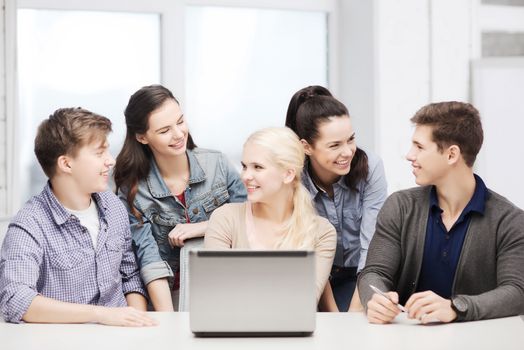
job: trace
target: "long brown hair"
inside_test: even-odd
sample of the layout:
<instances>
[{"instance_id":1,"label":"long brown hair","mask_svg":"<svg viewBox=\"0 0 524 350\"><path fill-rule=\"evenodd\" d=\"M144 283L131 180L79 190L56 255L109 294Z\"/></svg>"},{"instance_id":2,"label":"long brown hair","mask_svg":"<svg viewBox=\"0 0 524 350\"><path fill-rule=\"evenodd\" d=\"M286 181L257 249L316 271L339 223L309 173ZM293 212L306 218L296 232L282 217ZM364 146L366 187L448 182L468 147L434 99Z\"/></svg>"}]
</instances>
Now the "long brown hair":
<instances>
[{"instance_id":1,"label":"long brown hair","mask_svg":"<svg viewBox=\"0 0 524 350\"><path fill-rule=\"evenodd\" d=\"M147 132L149 125L148 123L150 114L159 108L168 100L173 100L178 104L179 102L168 89L160 85L153 85L143 87L137 91L131 96L128 104L124 112L127 130L125 140L121 151L117 156L113 174L116 186L116 193L121 189L127 193L127 202L132 214L142 223L142 217L133 204L138 188L138 182L148 176L150 169L150 165L153 155L149 147L139 142L136 138L136 134L143 134ZM187 148L192 149L197 147L189 133L187 143Z\"/></svg>"},{"instance_id":2,"label":"long brown hair","mask_svg":"<svg viewBox=\"0 0 524 350\"><path fill-rule=\"evenodd\" d=\"M313 144L317 139L319 135L318 131L321 124L329 121L329 117L350 117L348 110L344 104L333 97L330 92L326 88L319 86L309 86L300 90L293 95L288 108L286 120L286 126L290 127L300 138L306 140L309 144ZM351 162L350 172L344 176L344 182L351 190L356 191L359 181L366 180L369 173L368 158L365 151L357 147L355 154Z\"/></svg>"}]
</instances>

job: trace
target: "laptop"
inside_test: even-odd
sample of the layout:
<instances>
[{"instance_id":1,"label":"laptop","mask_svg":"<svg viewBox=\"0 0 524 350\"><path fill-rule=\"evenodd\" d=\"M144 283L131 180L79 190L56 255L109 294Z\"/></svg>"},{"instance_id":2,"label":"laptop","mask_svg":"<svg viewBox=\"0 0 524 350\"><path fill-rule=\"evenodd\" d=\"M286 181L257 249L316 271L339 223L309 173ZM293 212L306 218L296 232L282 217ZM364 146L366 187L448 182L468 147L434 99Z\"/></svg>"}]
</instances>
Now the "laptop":
<instances>
[{"instance_id":1,"label":"laptop","mask_svg":"<svg viewBox=\"0 0 524 350\"><path fill-rule=\"evenodd\" d=\"M190 250L189 255L189 311L191 331L197 336L307 336L313 333L316 323L316 296L314 251L264 251L242 250Z\"/></svg>"}]
</instances>

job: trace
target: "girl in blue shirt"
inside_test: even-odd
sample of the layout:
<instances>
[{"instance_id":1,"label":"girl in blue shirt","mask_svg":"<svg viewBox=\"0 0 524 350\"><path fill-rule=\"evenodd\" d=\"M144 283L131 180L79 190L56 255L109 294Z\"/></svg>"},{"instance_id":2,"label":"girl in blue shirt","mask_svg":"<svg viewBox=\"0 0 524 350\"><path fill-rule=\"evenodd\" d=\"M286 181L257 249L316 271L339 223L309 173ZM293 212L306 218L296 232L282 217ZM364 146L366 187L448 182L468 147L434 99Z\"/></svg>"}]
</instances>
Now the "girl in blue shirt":
<instances>
[{"instance_id":1,"label":"girl in blue shirt","mask_svg":"<svg viewBox=\"0 0 524 350\"><path fill-rule=\"evenodd\" d=\"M290 102L287 113L286 125L296 132L303 144L307 156L302 181L312 196L314 204L319 215L326 217L337 230L337 247L329 283L324 293L322 308L328 311L344 311L361 309L358 293L355 289L357 275L365 265L368 247L375 230L376 216L388 194L383 164L379 157L357 147L353 128L347 108L339 101L334 98L326 88L319 86L309 86L295 93Z\"/></svg>"}]
</instances>

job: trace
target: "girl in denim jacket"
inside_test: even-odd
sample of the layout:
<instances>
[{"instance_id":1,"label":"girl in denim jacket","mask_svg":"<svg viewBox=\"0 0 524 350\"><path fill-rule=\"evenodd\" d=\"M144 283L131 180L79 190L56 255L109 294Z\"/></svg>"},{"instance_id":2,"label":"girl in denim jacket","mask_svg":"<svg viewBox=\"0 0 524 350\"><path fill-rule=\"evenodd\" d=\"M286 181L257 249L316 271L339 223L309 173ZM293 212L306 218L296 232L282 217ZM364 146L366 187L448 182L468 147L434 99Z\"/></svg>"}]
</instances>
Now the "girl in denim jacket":
<instances>
[{"instance_id":1,"label":"girl in denim jacket","mask_svg":"<svg viewBox=\"0 0 524 350\"><path fill-rule=\"evenodd\" d=\"M177 100L168 89L160 85L145 86L132 95L124 113L126 121L127 132L123 147L116 160L114 175L117 193L128 209L131 230L142 278L147 288L154 309L158 311L171 311L178 294L178 279L180 247L184 245L184 240L204 236L210 215L215 209L228 202L243 202L246 198L246 191L237 173L223 154L217 151L197 148L188 130L186 119Z\"/></svg>"}]
</instances>

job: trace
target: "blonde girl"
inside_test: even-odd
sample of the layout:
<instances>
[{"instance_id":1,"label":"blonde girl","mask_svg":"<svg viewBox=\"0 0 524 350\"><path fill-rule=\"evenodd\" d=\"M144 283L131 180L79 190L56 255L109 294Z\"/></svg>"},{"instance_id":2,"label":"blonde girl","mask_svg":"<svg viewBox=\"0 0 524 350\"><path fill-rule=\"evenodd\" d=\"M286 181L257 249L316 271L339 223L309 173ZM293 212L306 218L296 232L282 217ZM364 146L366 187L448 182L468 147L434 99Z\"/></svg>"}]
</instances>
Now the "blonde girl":
<instances>
[{"instance_id":1,"label":"blonde girl","mask_svg":"<svg viewBox=\"0 0 524 350\"><path fill-rule=\"evenodd\" d=\"M318 302L328 279L335 252L336 242L336 231L328 220L317 215L311 201L311 196L301 183L301 177L304 160L304 149L295 133L288 128L268 128L256 132L247 139L243 147L241 179L247 191L248 202L227 204L216 210L211 217L205 238L205 247L214 249L229 248L265 250L263 249L303 249L314 250L316 254L316 285Z\"/></svg>"}]
</instances>

